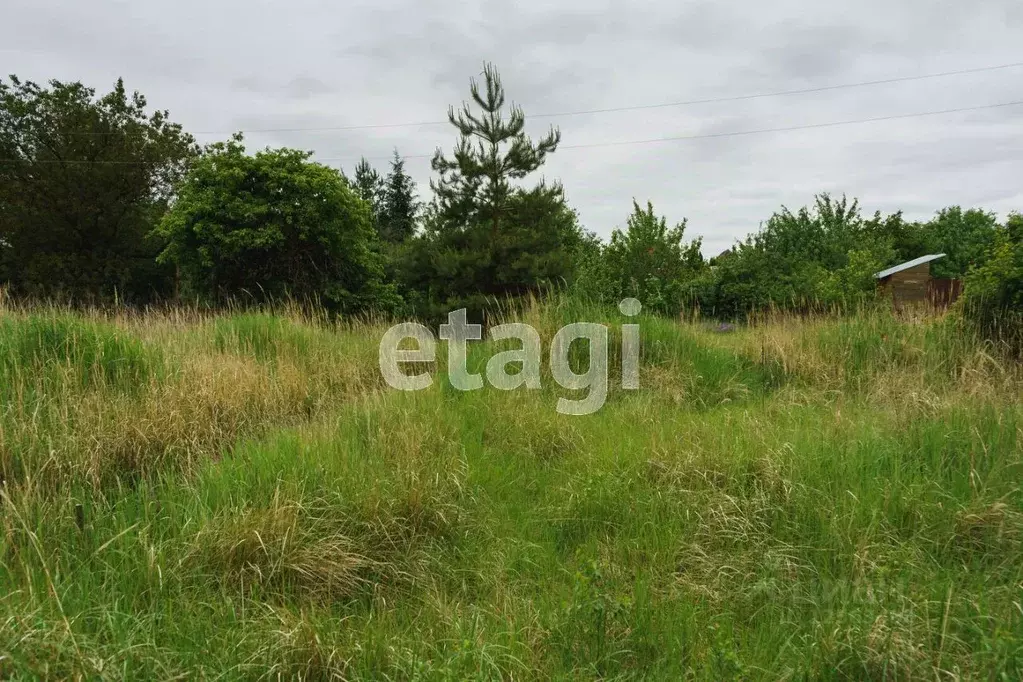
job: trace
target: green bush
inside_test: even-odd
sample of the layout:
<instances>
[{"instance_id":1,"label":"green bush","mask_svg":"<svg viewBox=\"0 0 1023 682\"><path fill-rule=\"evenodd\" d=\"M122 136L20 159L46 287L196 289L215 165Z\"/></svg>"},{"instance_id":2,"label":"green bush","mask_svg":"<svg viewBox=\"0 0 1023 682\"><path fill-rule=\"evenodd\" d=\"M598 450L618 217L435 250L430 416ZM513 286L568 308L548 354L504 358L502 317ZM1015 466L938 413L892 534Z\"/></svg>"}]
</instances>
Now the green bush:
<instances>
[{"instance_id":1,"label":"green bush","mask_svg":"<svg viewBox=\"0 0 1023 682\"><path fill-rule=\"evenodd\" d=\"M0 281L14 296L94 302L127 301L139 304L170 295L174 285L174 269L156 263L155 258L163 244L152 232L174 193L173 188L198 150L192 137L170 120L166 111L151 112L146 100L139 92L130 93L119 79L110 93L100 94L79 82L50 81L44 86L12 76L9 83L0 80L0 224Z\"/></svg>"},{"instance_id":2,"label":"green bush","mask_svg":"<svg viewBox=\"0 0 1023 682\"><path fill-rule=\"evenodd\" d=\"M1007 220L1005 226L997 230L994 243L988 252L985 263L971 271L966 278L962 309L966 318L975 324L986 337L997 342L1006 344L1014 353L1023 352L1023 216L1015 212Z\"/></svg>"},{"instance_id":3,"label":"green bush","mask_svg":"<svg viewBox=\"0 0 1023 682\"><path fill-rule=\"evenodd\" d=\"M826 193L816 197L813 207L804 207L794 213L785 208L771 216L763 228L717 260L712 284L701 288L701 310L721 318L740 317L751 312L771 308L805 311L814 309L858 306L874 297L876 286L873 274L896 260L893 244L903 225L901 215L862 217L857 201L835 200Z\"/></svg>"},{"instance_id":4,"label":"green bush","mask_svg":"<svg viewBox=\"0 0 1023 682\"><path fill-rule=\"evenodd\" d=\"M291 298L318 301L335 312L350 313L372 309L389 311L401 304L393 285L387 284L368 205L358 198L339 171L308 160L310 153L292 149L270 149L248 156L239 137L229 142L213 144L193 166L179 188L176 201L157 231L168 243L158 260L178 265L186 293L214 301L245 299L273 301Z\"/></svg>"}]
</instances>

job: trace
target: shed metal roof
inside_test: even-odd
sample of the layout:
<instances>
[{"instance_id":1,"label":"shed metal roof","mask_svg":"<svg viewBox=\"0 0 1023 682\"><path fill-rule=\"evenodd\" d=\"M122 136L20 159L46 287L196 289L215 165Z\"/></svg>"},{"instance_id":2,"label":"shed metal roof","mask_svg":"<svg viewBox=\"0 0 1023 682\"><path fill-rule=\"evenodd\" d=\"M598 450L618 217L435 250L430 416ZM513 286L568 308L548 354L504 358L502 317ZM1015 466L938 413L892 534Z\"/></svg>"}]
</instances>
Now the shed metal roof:
<instances>
[{"instance_id":1,"label":"shed metal roof","mask_svg":"<svg viewBox=\"0 0 1023 682\"><path fill-rule=\"evenodd\" d=\"M926 263L936 260L945 256L946 254L943 253L927 255L914 259L879 272L874 275L876 279L883 279L897 273L917 266Z\"/></svg>"}]
</instances>

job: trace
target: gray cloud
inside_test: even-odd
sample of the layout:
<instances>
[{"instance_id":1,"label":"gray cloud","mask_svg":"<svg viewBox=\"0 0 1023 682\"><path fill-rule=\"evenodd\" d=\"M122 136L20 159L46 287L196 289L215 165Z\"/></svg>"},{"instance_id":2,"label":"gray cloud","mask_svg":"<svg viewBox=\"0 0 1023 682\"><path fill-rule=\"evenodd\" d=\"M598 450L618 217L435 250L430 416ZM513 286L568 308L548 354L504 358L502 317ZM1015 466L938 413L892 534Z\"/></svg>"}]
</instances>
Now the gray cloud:
<instances>
[{"instance_id":1,"label":"gray cloud","mask_svg":"<svg viewBox=\"0 0 1023 682\"><path fill-rule=\"evenodd\" d=\"M260 3L183 1L173 5L144 1L8 0L0 33L2 71L37 80L80 80L103 91L119 76L191 130L219 132L200 137L207 142L239 129L294 128L437 121L468 96L468 82L488 59L499 66L510 98L532 114L731 96L937 72L1020 61L1023 5L1015 1L853 0L827 3L791 0L762 5L726 0L699 2L586 0L466 3L359 0L341 5L305 0ZM798 208L823 189L859 197L865 211L904 209L910 218L925 218L947 204L979 205L1003 213L1023 206L1023 145L1018 134L1023 107L816 129L558 151L542 173L549 179L560 179L586 227L603 235L625 222L633 200L650 201L673 222L688 216L690 234L704 236L705 252L713 255L753 229L783 204ZM1023 68L801 95L527 121L530 134L541 135L552 122L560 127L565 146L795 126L1023 100ZM349 169L364 155L383 167L395 147L405 155L424 195L429 189L429 153L452 145L455 132L443 124L392 128L254 133L248 136L250 148L290 144Z\"/></svg>"},{"instance_id":2,"label":"gray cloud","mask_svg":"<svg viewBox=\"0 0 1023 682\"><path fill-rule=\"evenodd\" d=\"M250 93L271 96L281 95L296 100L305 100L316 96L329 94L337 91L337 89L317 78L306 76L298 76L285 83L269 83L251 76L245 76L232 81L232 85L235 89Z\"/></svg>"}]
</instances>

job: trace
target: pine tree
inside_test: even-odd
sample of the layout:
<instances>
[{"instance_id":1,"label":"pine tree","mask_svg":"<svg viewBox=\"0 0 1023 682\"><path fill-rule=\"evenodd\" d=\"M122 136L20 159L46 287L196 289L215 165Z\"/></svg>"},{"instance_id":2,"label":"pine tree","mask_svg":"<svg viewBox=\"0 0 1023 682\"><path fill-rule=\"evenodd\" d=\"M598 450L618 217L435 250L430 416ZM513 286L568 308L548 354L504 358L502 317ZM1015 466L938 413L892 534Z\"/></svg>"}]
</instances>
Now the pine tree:
<instances>
[{"instance_id":1,"label":"pine tree","mask_svg":"<svg viewBox=\"0 0 1023 682\"><path fill-rule=\"evenodd\" d=\"M523 187L512 183L537 170L560 142L560 132L553 128L535 144L524 132L525 116L521 109L513 104L505 121L505 93L496 70L489 63L483 68L484 84L471 81L471 97L480 113L474 113L471 103L449 111L449 119L460 135L450 160L438 149L431 164L439 177L431 183L435 198L424 215L424 234L410 242L403 271L405 292L423 302L420 308L432 314L465 306L478 319L495 300L507 301L541 291L545 286L570 282L574 272L573 256L582 238L576 213L568 206L559 183Z\"/></svg>"},{"instance_id":2,"label":"pine tree","mask_svg":"<svg viewBox=\"0 0 1023 682\"><path fill-rule=\"evenodd\" d=\"M379 224L380 235L383 240L391 242L403 242L412 237L415 232L419 206L417 198L415 181L404 171L404 160L395 149L391 165L391 169L385 181L382 194L383 200Z\"/></svg>"},{"instance_id":3,"label":"pine tree","mask_svg":"<svg viewBox=\"0 0 1023 682\"><path fill-rule=\"evenodd\" d=\"M364 156L355 167L353 188L359 197L370 205L372 211L374 227L378 227L384 192L384 183L378 172L371 166Z\"/></svg>"},{"instance_id":4,"label":"pine tree","mask_svg":"<svg viewBox=\"0 0 1023 682\"><path fill-rule=\"evenodd\" d=\"M540 167L548 154L555 151L560 141L560 131L552 127L546 136L534 144L524 132L525 116L520 106L511 105L508 120L504 120L503 110L506 100L500 77L493 65L487 63L483 72L485 92L481 91L480 85L475 79L471 79L470 90L472 99L482 112L475 114L469 103L463 103L461 110L449 109L448 120L459 130L460 138L450 160L438 149L432 161L432 167L441 177L430 185L437 197L442 221L459 230L476 221L487 223L495 236L508 209L511 192L511 180L523 178Z\"/></svg>"}]
</instances>

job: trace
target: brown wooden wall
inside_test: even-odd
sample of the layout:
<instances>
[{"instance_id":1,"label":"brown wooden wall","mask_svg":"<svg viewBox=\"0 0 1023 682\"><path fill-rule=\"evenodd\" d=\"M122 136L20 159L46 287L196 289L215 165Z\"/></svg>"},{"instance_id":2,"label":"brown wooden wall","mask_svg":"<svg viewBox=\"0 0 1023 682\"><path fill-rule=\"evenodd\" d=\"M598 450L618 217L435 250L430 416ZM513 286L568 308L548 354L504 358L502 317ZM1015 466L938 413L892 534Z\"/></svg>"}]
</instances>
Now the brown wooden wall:
<instances>
[{"instance_id":1,"label":"brown wooden wall","mask_svg":"<svg viewBox=\"0 0 1023 682\"><path fill-rule=\"evenodd\" d=\"M958 299L962 291L962 281L957 279L935 279L930 280L929 287L929 298L930 302L935 308L942 309L946 309Z\"/></svg>"},{"instance_id":2,"label":"brown wooden wall","mask_svg":"<svg viewBox=\"0 0 1023 682\"><path fill-rule=\"evenodd\" d=\"M905 303L924 303L928 302L929 283L931 279L930 272L930 263L925 263L894 274L882 281L881 285L893 298L893 302L897 305Z\"/></svg>"}]
</instances>

